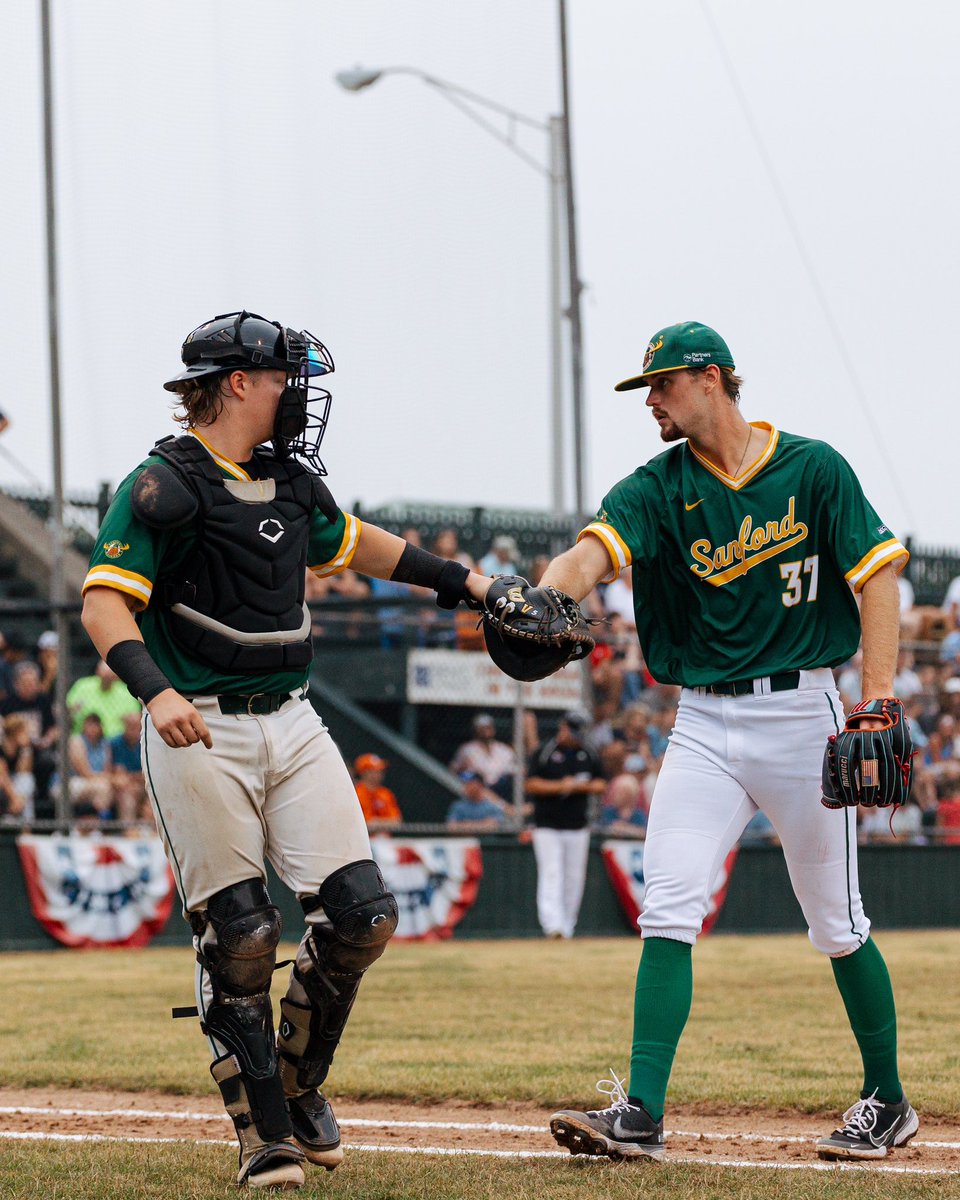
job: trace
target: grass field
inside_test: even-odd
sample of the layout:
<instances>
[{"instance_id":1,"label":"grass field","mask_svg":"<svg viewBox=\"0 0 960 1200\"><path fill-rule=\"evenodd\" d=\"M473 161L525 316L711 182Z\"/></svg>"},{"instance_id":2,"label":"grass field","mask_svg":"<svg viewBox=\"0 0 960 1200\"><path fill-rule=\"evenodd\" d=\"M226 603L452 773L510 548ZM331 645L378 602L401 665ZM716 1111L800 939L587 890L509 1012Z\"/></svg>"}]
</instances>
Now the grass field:
<instances>
[{"instance_id":1,"label":"grass field","mask_svg":"<svg viewBox=\"0 0 960 1200\"><path fill-rule=\"evenodd\" d=\"M560 1105L593 1105L597 1078L627 1069L633 984L640 941L615 939L573 942L472 942L392 946L366 979L329 1084L335 1097L414 1100L425 1105L455 1099L490 1105L530 1101L548 1111ZM855 1099L860 1087L859 1060L828 965L802 937L706 939L695 952L695 1005L677 1060L669 1101L694 1106L744 1105L753 1110L838 1113ZM189 950L4 955L0 1028L3 1084L210 1095L206 1047L194 1021L170 1021L170 1008L192 1002L192 959ZM356 1153L332 1176L311 1175L306 1193L354 1199L380 1197L566 1196L745 1197L960 1196L960 1177L732 1169L678 1165L649 1169L563 1159L508 1161ZM210 1197L232 1195L232 1154L220 1147L2 1142L0 1198ZM923 1116L956 1119L960 1109L960 933L892 933L878 938L893 974L900 1013L902 1072L912 1101Z\"/></svg>"},{"instance_id":2,"label":"grass field","mask_svg":"<svg viewBox=\"0 0 960 1200\"><path fill-rule=\"evenodd\" d=\"M348 1154L348 1159L334 1174L309 1174L306 1188L296 1194L307 1199L324 1196L336 1200L537 1200L670 1200L952 1200L959 1194L955 1178L933 1176L912 1178L844 1171L817 1172L728 1169L677 1164L665 1167L619 1165L599 1160L507 1162L383 1154ZM0 1174L0 1198L14 1200L234 1200L239 1195L231 1183L233 1159L226 1151L204 1146L163 1147L161 1152L115 1146L59 1149L51 1142L38 1147L15 1142L5 1146Z\"/></svg>"}]
</instances>

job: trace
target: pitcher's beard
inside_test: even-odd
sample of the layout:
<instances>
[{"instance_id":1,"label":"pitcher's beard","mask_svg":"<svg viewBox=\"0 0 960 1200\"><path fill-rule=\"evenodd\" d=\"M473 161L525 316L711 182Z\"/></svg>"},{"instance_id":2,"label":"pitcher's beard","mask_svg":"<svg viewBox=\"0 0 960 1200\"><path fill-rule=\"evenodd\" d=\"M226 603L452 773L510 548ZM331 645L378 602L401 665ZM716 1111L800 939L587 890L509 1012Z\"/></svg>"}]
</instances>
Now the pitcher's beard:
<instances>
[{"instance_id":1,"label":"pitcher's beard","mask_svg":"<svg viewBox=\"0 0 960 1200\"><path fill-rule=\"evenodd\" d=\"M668 421L667 423L660 426L660 436L662 441L669 443L686 437L686 435L674 422Z\"/></svg>"}]
</instances>

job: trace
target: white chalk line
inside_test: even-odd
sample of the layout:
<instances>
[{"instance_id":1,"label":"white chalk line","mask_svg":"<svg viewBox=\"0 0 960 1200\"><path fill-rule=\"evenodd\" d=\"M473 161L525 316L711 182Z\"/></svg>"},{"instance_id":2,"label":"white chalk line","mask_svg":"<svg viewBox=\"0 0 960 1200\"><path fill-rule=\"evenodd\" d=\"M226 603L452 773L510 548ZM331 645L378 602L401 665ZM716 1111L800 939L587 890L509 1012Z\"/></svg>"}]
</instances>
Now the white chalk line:
<instances>
[{"instance_id":1,"label":"white chalk line","mask_svg":"<svg viewBox=\"0 0 960 1200\"><path fill-rule=\"evenodd\" d=\"M74 1142L116 1143L133 1144L193 1144L227 1146L236 1145L232 1139L181 1138L152 1136L127 1136L80 1133L64 1133L40 1131L22 1131L2 1130L0 1134L0 1139L41 1141L52 1140Z\"/></svg>"},{"instance_id":2,"label":"white chalk line","mask_svg":"<svg viewBox=\"0 0 960 1200\"><path fill-rule=\"evenodd\" d=\"M909 1175L960 1175L960 1170L876 1165L872 1163L784 1163L688 1156L676 1156L669 1159L667 1163L748 1169L840 1171L867 1171L879 1173ZM224 1139L203 1139L92 1134L72 1134L31 1131L0 1131L0 1139L36 1141L58 1141L98 1143L209 1145L234 1147L235 1142ZM351 1151L456 1157L482 1157L508 1159L570 1158L566 1151L537 1150L518 1151L419 1146L392 1146L348 1144L344 1147ZM589 1157L584 1164L588 1166L606 1161L603 1157ZM652 1164L645 1164L645 1169L652 1169Z\"/></svg>"},{"instance_id":3,"label":"white chalk line","mask_svg":"<svg viewBox=\"0 0 960 1200\"><path fill-rule=\"evenodd\" d=\"M48 1115L78 1117L138 1117L156 1119L229 1122L230 1118L225 1113L124 1109L95 1110L45 1107L13 1106L0 1106L0 1115ZM546 1134L546 1125L524 1125L495 1122L468 1122L405 1120L380 1120L360 1118L337 1118L341 1127L384 1129L397 1128L502 1132ZM712 1141L734 1141L776 1144L788 1143L813 1144L817 1138L800 1135L769 1135L745 1133L722 1133L675 1129L667 1129L664 1135ZM940 1141L922 1141L914 1139L911 1143L913 1147L960 1150L960 1142Z\"/></svg>"}]
</instances>

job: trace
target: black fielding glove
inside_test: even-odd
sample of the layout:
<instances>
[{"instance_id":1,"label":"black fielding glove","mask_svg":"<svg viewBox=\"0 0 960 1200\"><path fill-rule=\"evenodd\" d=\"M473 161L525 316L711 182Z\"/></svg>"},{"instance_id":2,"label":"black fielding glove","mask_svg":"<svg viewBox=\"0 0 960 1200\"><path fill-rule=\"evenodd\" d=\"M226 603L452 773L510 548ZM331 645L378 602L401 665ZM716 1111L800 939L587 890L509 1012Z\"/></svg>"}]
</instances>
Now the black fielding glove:
<instances>
[{"instance_id":1,"label":"black fielding glove","mask_svg":"<svg viewBox=\"0 0 960 1200\"><path fill-rule=\"evenodd\" d=\"M516 576L496 577L488 590L481 607L486 647L493 662L512 678L523 681L537 680L552 674L568 663L588 656L596 644L578 605L571 597L551 586L532 587L527 580Z\"/></svg>"},{"instance_id":2,"label":"black fielding glove","mask_svg":"<svg viewBox=\"0 0 960 1200\"><path fill-rule=\"evenodd\" d=\"M903 704L897 698L884 698L860 703L853 708L841 732L828 738L822 769L822 804L831 809L859 806L884 808L905 805L910 793L914 750ZM881 718L885 723L878 729L861 728L864 718Z\"/></svg>"}]
</instances>

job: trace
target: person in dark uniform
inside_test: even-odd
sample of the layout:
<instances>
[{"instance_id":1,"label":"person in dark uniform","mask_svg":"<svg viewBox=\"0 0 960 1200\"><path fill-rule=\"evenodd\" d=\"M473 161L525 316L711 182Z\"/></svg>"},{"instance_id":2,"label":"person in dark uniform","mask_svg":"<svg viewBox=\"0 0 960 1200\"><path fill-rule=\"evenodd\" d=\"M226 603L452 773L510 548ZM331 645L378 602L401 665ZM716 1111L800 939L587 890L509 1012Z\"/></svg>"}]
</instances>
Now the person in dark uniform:
<instances>
[{"instance_id":1,"label":"person in dark uniform","mask_svg":"<svg viewBox=\"0 0 960 1200\"><path fill-rule=\"evenodd\" d=\"M589 799L604 790L600 758L585 739L589 719L577 712L568 712L561 719L557 735L543 745L530 762L526 789L534 804L533 844L537 865L537 900L538 918L545 936L553 938L571 938L574 931L584 890L589 846Z\"/></svg>"}]
</instances>

